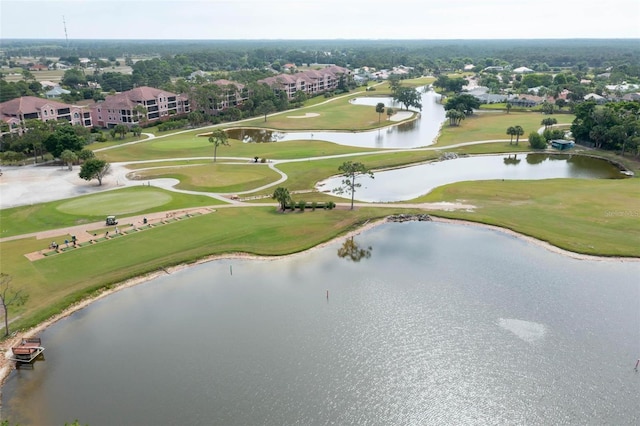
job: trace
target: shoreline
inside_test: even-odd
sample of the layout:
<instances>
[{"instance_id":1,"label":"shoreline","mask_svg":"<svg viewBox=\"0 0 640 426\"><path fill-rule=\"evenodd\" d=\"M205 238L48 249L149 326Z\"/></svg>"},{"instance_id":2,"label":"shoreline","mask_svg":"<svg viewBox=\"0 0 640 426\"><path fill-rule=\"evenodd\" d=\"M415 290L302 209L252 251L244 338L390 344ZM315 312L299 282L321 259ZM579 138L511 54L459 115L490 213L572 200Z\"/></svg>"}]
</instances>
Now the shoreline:
<instances>
[{"instance_id":1,"label":"shoreline","mask_svg":"<svg viewBox=\"0 0 640 426\"><path fill-rule=\"evenodd\" d=\"M260 260L273 260L301 255L312 250L323 248L339 239L352 237L388 222L388 217L368 221L359 227L301 252L274 256L264 256L241 253L231 253L211 255L191 263L185 263L146 274L117 283L112 288L101 291L99 295L82 300L34 327L23 332L18 332L3 343L2 351L4 355L0 361L0 407L2 406L1 395L1 388L15 367L8 358L12 346L16 345L21 339L32 336L43 331L59 321L89 306L93 303L117 292L187 268L213 261L225 259ZM509 229L483 223L438 217L430 214L431 221L438 223L446 223L477 227L501 232L507 235L522 239L552 252L579 260L631 262L640 262L640 258L597 256L577 253L562 249L544 241L517 232Z\"/></svg>"}]
</instances>

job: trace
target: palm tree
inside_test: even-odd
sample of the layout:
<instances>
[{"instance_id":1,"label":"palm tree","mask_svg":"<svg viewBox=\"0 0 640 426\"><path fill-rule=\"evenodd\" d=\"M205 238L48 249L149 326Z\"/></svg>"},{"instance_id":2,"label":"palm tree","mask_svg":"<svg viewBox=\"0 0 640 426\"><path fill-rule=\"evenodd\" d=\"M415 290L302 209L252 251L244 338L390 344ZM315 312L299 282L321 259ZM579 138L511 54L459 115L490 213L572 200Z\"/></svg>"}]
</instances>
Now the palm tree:
<instances>
[{"instance_id":1,"label":"palm tree","mask_svg":"<svg viewBox=\"0 0 640 426\"><path fill-rule=\"evenodd\" d=\"M516 141L516 145L518 145L519 139L520 136L524 135L524 129L520 126L519 125L514 127L515 131Z\"/></svg>"},{"instance_id":2,"label":"palm tree","mask_svg":"<svg viewBox=\"0 0 640 426\"><path fill-rule=\"evenodd\" d=\"M214 144L214 162L216 162L217 153L217 149L219 145L224 145L229 146L227 133L221 129L215 129L211 134L208 140L209 142Z\"/></svg>"},{"instance_id":3,"label":"palm tree","mask_svg":"<svg viewBox=\"0 0 640 426\"><path fill-rule=\"evenodd\" d=\"M287 205L291 203L291 197L289 192L287 188L279 187L273 192L272 198L277 200L279 202L281 210L285 212Z\"/></svg>"},{"instance_id":4,"label":"palm tree","mask_svg":"<svg viewBox=\"0 0 640 426\"><path fill-rule=\"evenodd\" d=\"M376 112L378 113L379 117L379 124L380 122L380 117L383 112L384 112L385 108L385 107L384 103L377 103L376 108Z\"/></svg>"},{"instance_id":5,"label":"palm tree","mask_svg":"<svg viewBox=\"0 0 640 426\"><path fill-rule=\"evenodd\" d=\"M515 127L511 126L507 128L506 134L511 136L510 142L510 146L513 142L513 137L515 134Z\"/></svg>"}]
</instances>

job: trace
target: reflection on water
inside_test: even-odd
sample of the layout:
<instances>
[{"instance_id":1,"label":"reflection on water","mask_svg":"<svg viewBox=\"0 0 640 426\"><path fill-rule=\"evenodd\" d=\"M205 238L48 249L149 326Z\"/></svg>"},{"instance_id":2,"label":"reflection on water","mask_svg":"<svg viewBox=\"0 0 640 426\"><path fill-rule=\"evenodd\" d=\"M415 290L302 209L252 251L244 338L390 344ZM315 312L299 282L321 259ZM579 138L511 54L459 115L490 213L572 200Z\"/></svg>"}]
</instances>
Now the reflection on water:
<instances>
[{"instance_id":1,"label":"reflection on water","mask_svg":"<svg viewBox=\"0 0 640 426\"><path fill-rule=\"evenodd\" d=\"M360 246L355 242L354 237L350 237L345 240L343 244L337 251L338 257L343 258L355 262L359 262L363 259L367 259L371 257L372 248L371 246L364 248Z\"/></svg>"},{"instance_id":2,"label":"reflection on water","mask_svg":"<svg viewBox=\"0 0 640 426\"><path fill-rule=\"evenodd\" d=\"M442 124L445 120L445 114L444 107L439 103L440 95L432 91L422 93L422 111L416 114L416 119L411 121L389 126L384 129L360 132L326 131L283 132L263 129L245 128L227 129L229 138L240 140L246 143L257 142L273 142L297 140L318 140L327 141L343 145L376 148L409 148L432 145L436 140ZM387 105L393 105L394 109L400 110L391 101L390 97L363 97L353 99L352 103L358 105L370 105L374 106L379 102L383 102Z\"/></svg>"},{"instance_id":3,"label":"reflection on water","mask_svg":"<svg viewBox=\"0 0 640 426\"><path fill-rule=\"evenodd\" d=\"M577 155L547 154L530 154L474 156L424 164L398 169L376 172L374 180L362 181L362 187L358 188L355 195L356 200L367 202L388 202L409 200L426 194L437 187L455 182L499 179L506 180L531 180L561 178L594 178L605 179L626 178L616 167L605 160ZM321 182L316 186L320 190L342 196L334 191L341 183L341 177L334 177ZM520 161L524 155L527 161Z\"/></svg>"},{"instance_id":4,"label":"reflection on water","mask_svg":"<svg viewBox=\"0 0 640 426\"><path fill-rule=\"evenodd\" d=\"M35 370L12 372L3 389L3 417L12 424L59 425L78 419L82 425L299 425L554 424L638 424L638 374L632 370L638 355L640 312L640 263L571 259L498 232L474 227L430 222L387 223L355 236L359 247L375 247L375 260L352 262L335 257L343 241L294 256L269 260L223 259L177 271L141 285L115 293L41 332L48 356Z\"/></svg>"}]
</instances>

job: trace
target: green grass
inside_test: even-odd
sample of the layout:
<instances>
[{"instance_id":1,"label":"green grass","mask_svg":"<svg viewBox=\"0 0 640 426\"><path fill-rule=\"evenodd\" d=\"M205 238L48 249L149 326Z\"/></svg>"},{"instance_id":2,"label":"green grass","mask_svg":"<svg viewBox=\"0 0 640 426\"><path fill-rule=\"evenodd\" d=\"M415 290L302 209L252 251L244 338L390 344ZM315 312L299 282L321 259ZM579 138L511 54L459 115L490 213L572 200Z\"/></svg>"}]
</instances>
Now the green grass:
<instances>
[{"instance_id":1,"label":"green grass","mask_svg":"<svg viewBox=\"0 0 640 426\"><path fill-rule=\"evenodd\" d=\"M519 125L522 126L525 132L520 138L520 144L529 144L527 143L529 133L536 131L543 126L539 123L547 116L537 113L530 113L512 112L510 113L490 112L484 113L477 113L467 118L461 122L460 126L454 127L449 126L447 122L443 125L441 135L438 140L437 146L445 146L465 142L500 139L511 139L506 133L507 127ZM560 115L556 116L560 124L565 123L570 124L575 117L572 115Z\"/></svg>"},{"instance_id":2,"label":"green grass","mask_svg":"<svg viewBox=\"0 0 640 426\"><path fill-rule=\"evenodd\" d=\"M570 251L595 255L640 257L640 180L636 178L617 180L559 179L535 181L490 181L457 183L437 188L431 193L414 201L437 201L462 202L478 206L475 211L437 212L439 216L462 219L490 224L509 229L534 237Z\"/></svg>"},{"instance_id":3,"label":"green grass","mask_svg":"<svg viewBox=\"0 0 640 426\"><path fill-rule=\"evenodd\" d=\"M97 153L98 157L111 162L151 160L155 159L186 158L213 158L213 145L209 143L207 137L199 137L195 134L204 132L200 130L199 132L192 132L113 149ZM248 162L255 157L271 159L292 159L373 151L373 149L346 146L328 142L313 140L308 140L266 143L245 143L235 140L229 140L230 145L218 147L217 156L221 162L223 157L237 157L246 158ZM153 165L145 165L149 167Z\"/></svg>"},{"instance_id":4,"label":"green grass","mask_svg":"<svg viewBox=\"0 0 640 426\"><path fill-rule=\"evenodd\" d=\"M182 167L166 167L137 171L136 176L141 179L174 178L181 181L176 187L180 189L204 192L218 192L223 193L247 191L273 182L279 179L280 175L271 169L265 164L246 163L242 165L234 165L214 163Z\"/></svg>"},{"instance_id":5,"label":"green grass","mask_svg":"<svg viewBox=\"0 0 640 426\"><path fill-rule=\"evenodd\" d=\"M1 237L6 237L59 228L80 225L104 220L107 215L142 214L183 208L214 205L223 203L210 197L184 194L167 191L155 187L137 186L113 191L83 196L76 198L0 210ZM76 205L80 211L70 212L69 205ZM135 203L136 198L140 199L144 203ZM166 200L163 204L159 204L160 200Z\"/></svg>"}]
</instances>

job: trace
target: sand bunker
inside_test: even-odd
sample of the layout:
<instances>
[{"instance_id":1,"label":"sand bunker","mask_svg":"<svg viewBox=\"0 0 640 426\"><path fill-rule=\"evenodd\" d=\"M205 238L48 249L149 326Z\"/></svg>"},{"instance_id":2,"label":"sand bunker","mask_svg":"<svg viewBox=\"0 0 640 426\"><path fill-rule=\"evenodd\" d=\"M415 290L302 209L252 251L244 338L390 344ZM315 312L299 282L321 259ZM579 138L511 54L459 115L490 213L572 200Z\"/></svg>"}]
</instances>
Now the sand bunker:
<instances>
[{"instance_id":1,"label":"sand bunker","mask_svg":"<svg viewBox=\"0 0 640 426\"><path fill-rule=\"evenodd\" d=\"M287 118L292 118L296 119L301 118L307 118L316 117L320 115L321 114L315 113L305 113L307 114L296 116L287 116Z\"/></svg>"}]
</instances>

